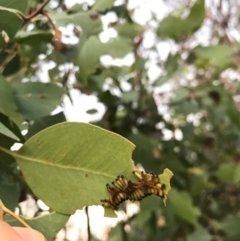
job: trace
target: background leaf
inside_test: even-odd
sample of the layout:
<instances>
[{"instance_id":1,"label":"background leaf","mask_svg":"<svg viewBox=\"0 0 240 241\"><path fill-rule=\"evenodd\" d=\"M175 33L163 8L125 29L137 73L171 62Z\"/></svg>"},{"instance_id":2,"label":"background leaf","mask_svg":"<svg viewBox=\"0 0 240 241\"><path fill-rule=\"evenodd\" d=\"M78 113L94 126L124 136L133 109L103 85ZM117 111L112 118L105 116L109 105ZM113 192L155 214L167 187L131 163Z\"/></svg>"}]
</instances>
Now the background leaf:
<instances>
[{"instance_id":1,"label":"background leaf","mask_svg":"<svg viewBox=\"0 0 240 241\"><path fill-rule=\"evenodd\" d=\"M198 221L197 220L200 214L200 212L198 208L193 206L192 203L190 196L186 193L176 191L178 190L172 189L169 195L169 200L171 204L171 206L177 215L184 220L196 226L198 223Z\"/></svg>"},{"instance_id":2,"label":"background leaf","mask_svg":"<svg viewBox=\"0 0 240 241\"><path fill-rule=\"evenodd\" d=\"M83 79L86 80L89 75L94 73L96 71L99 61L99 59L104 52L104 46L97 37L90 37L84 44L80 52L79 58L78 60L80 69L80 73Z\"/></svg>"},{"instance_id":3,"label":"background leaf","mask_svg":"<svg viewBox=\"0 0 240 241\"><path fill-rule=\"evenodd\" d=\"M101 12L103 12L109 9L111 9L115 1L116 0L97 0L93 8L95 10Z\"/></svg>"},{"instance_id":4,"label":"background leaf","mask_svg":"<svg viewBox=\"0 0 240 241\"><path fill-rule=\"evenodd\" d=\"M49 240L53 238L60 229L62 229L68 220L69 216L55 212L51 212L51 213L36 217L32 219L27 219L23 217L21 217L22 219L34 229L37 230L42 233L47 240ZM6 216L5 215L4 220L12 226L17 226L21 227L22 225L10 216Z\"/></svg>"},{"instance_id":5,"label":"background leaf","mask_svg":"<svg viewBox=\"0 0 240 241\"><path fill-rule=\"evenodd\" d=\"M18 111L26 118L34 119L39 117L48 115L52 111L60 104L61 96L64 94L63 89L54 84L35 82L28 82L24 84L18 84L14 85L14 91L16 103L18 107Z\"/></svg>"},{"instance_id":6,"label":"background leaf","mask_svg":"<svg viewBox=\"0 0 240 241\"><path fill-rule=\"evenodd\" d=\"M10 40L13 39L14 36L19 29L20 29L23 22L17 15L18 14L11 13L7 11L1 11L1 15L2 19L0 25L0 32L5 31ZM28 4L28 0L24 0L20 1L11 0L7 1L1 0L0 2L0 6L13 9L14 12L14 10L16 11L17 10L21 12L25 13ZM4 41L4 39L1 35L0 40L0 47L2 48L6 46L6 41Z\"/></svg>"},{"instance_id":7,"label":"background leaf","mask_svg":"<svg viewBox=\"0 0 240 241\"><path fill-rule=\"evenodd\" d=\"M196 239L200 241L210 241L211 239L211 238L210 234L207 232L208 231L200 226L198 226L196 227L194 232L188 236L187 241L195 241Z\"/></svg>"}]
</instances>

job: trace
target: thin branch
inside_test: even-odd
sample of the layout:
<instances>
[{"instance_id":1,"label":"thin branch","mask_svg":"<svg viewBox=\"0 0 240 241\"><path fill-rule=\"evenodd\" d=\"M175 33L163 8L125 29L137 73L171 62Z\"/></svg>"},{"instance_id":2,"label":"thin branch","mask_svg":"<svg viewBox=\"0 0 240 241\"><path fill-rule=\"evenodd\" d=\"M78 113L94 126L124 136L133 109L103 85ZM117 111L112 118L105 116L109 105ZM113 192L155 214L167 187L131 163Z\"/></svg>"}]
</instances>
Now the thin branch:
<instances>
[{"instance_id":1,"label":"thin branch","mask_svg":"<svg viewBox=\"0 0 240 241\"><path fill-rule=\"evenodd\" d=\"M54 34L54 38L58 40L61 40L62 34L62 33L55 25L50 17L46 12L42 12L42 16L43 15L47 18L55 33Z\"/></svg>"},{"instance_id":2,"label":"thin branch","mask_svg":"<svg viewBox=\"0 0 240 241\"><path fill-rule=\"evenodd\" d=\"M88 241L91 241L91 234L90 223L89 212L88 208L90 207L86 206L85 213L86 211L87 221L87 229L88 237Z\"/></svg>"},{"instance_id":3,"label":"thin branch","mask_svg":"<svg viewBox=\"0 0 240 241\"><path fill-rule=\"evenodd\" d=\"M32 229L31 228L24 220L23 220L17 215L5 207L1 200L0 201L0 211L3 215L6 214L10 215L11 216L25 227L28 228ZM0 220L2 218L1 216Z\"/></svg>"},{"instance_id":4,"label":"thin branch","mask_svg":"<svg viewBox=\"0 0 240 241\"><path fill-rule=\"evenodd\" d=\"M49 0L45 0L45 2L39 7L41 8L39 8L35 11L30 14L31 15L25 16L24 20L26 24L28 22L30 21L30 20L40 14L43 14L43 10L46 5L51 1Z\"/></svg>"},{"instance_id":5,"label":"thin branch","mask_svg":"<svg viewBox=\"0 0 240 241\"><path fill-rule=\"evenodd\" d=\"M119 224L121 229L121 233L122 241L128 241L128 236L125 230L125 222L120 222Z\"/></svg>"},{"instance_id":6,"label":"thin branch","mask_svg":"<svg viewBox=\"0 0 240 241\"><path fill-rule=\"evenodd\" d=\"M7 64L16 56L17 52L15 51L17 48L17 43L13 44L13 45L9 51L7 56L6 57L0 65L0 72L1 74L4 70Z\"/></svg>"}]
</instances>

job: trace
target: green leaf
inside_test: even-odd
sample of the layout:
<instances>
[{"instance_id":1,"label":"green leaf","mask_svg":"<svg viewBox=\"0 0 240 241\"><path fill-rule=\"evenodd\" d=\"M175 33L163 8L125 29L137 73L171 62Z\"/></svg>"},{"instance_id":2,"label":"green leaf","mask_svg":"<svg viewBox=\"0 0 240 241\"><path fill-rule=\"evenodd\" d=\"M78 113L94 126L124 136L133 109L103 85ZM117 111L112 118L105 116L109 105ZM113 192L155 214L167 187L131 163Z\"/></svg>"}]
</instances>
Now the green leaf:
<instances>
[{"instance_id":1,"label":"green leaf","mask_svg":"<svg viewBox=\"0 0 240 241\"><path fill-rule=\"evenodd\" d=\"M240 164L237 164L236 168L235 169L233 181L236 183L240 182Z\"/></svg>"},{"instance_id":2,"label":"green leaf","mask_svg":"<svg viewBox=\"0 0 240 241\"><path fill-rule=\"evenodd\" d=\"M57 26L61 26L65 27L67 24L72 23L76 25L80 26L85 36L88 37L92 35L96 35L100 33L102 30L102 23L97 13L93 11L89 12L82 12L73 14L59 13L50 14L50 17L55 21Z\"/></svg>"},{"instance_id":3,"label":"green leaf","mask_svg":"<svg viewBox=\"0 0 240 241\"><path fill-rule=\"evenodd\" d=\"M21 216L20 217L32 228L42 233L45 237L48 240L52 239L64 226L67 222L69 218L69 215L66 215L55 212L51 212L51 213L40 216L30 219L25 218ZM4 220L12 226L17 226L21 227L22 225L10 216L6 216L5 215Z\"/></svg>"},{"instance_id":4,"label":"green leaf","mask_svg":"<svg viewBox=\"0 0 240 241\"><path fill-rule=\"evenodd\" d=\"M96 109L90 109L85 112L88 114L94 114L98 112Z\"/></svg>"},{"instance_id":5,"label":"green leaf","mask_svg":"<svg viewBox=\"0 0 240 241\"><path fill-rule=\"evenodd\" d=\"M125 92L122 94L122 98L123 102L127 103L131 102L135 102L138 101L139 97L139 91L132 90L134 91L129 91Z\"/></svg>"},{"instance_id":6,"label":"green leaf","mask_svg":"<svg viewBox=\"0 0 240 241\"><path fill-rule=\"evenodd\" d=\"M19 70L20 72L20 70L22 66L21 67L21 62L20 55L18 54L14 54L15 56L10 60L4 68L2 72L2 75L6 77L11 76L11 75L14 76L14 74L18 73ZM0 55L0 59L4 59L7 54L6 52L1 54Z\"/></svg>"},{"instance_id":7,"label":"green leaf","mask_svg":"<svg viewBox=\"0 0 240 241\"><path fill-rule=\"evenodd\" d=\"M184 19L178 18L180 17L172 16L170 15L163 19L159 26L157 30L157 33L160 38L171 38L175 40L176 41L178 41L186 37L189 33L189 29L191 29L191 23L188 22Z\"/></svg>"},{"instance_id":8,"label":"green leaf","mask_svg":"<svg viewBox=\"0 0 240 241\"><path fill-rule=\"evenodd\" d=\"M0 123L1 123L17 137L17 140L15 137L15 141L16 140L23 143L25 142L25 137L22 135L21 130L26 129L24 125L21 125L21 121L20 124L20 128L8 117L5 115L1 113L0 114ZM0 144L1 146L1 141Z\"/></svg>"},{"instance_id":9,"label":"green leaf","mask_svg":"<svg viewBox=\"0 0 240 241\"><path fill-rule=\"evenodd\" d=\"M17 31L21 28L23 21L19 16L19 11L25 13L28 4L28 0L20 0L22 1L10 0L6 1L4 0L0 0L0 6L3 8L7 8L11 9L11 13L10 11L2 10L0 10L1 14L0 28L0 32L4 31L5 33L5 37L4 35L0 36L0 48L1 48L5 47L7 42L6 40L9 38L9 41L12 40Z\"/></svg>"},{"instance_id":10,"label":"green leaf","mask_svg":"<svg viewBox=\"0 0 240 241\"><path fill-rule=\"evenodd\" d=\"M192 177L191 180L191 195L194 196L198 195L204 190L206 190L207 184L207 180L206 182L207 177L208 177L206 173L205 172L203 176Z\"/></svg>"},{"instance_id":11,"label":"green leaf","mask_svg":"<svg viewBox=\"0 0 240 241\"><path fill-rule=\"evenodd\" d=\"M77 210L89 205L101 205L100 199L108 198L108 193L105 185L112 182L119 175L123 175L128 178L133 176L133 163L131 159L131 154L134 148L133 144L119 135L110 132L96 126L84 123L74 123L66 122L48 128L40 132L28 140L19 151L15 153L3 150L9 154L14 155L29 186L35 194L40 199L55 211L66 214L72 214ZM56 202L56 200L61 200L61 202Z\"/></svg>"},{"instance_id":12,"label":"green leaf","mask_svg":"<svg viewBox=\"0 0 240 241\"><path fill-rule=\"evenodd\" d=\"M20 139L12 132L7 128L0 122L0 133L4 134L5 136L9 136L8 137L13 139L17 141L20 141Z\"/></svg>"},{"instance_id":13,"label":"green leaf","mask_svg":"<svg viewBox=\"0 0 240 241\"><path fill-rule=\"evenodd\" d=\"M236 169L236 165L233 163L225 163L227 164L223 164L219 165L217 172L216 170L216 175L222 182L226 182L230 183L233 182L234 177L234 173Z\"/></svg>"},{"instance_id":14,"label":"green leaf","mask_svg":"<svg viewBox=\"0 0 240 241\"><path fill-rule=\"evenodd\" d=\"M173 101L174 103L182 100L188 97L190 94L189 90L187 90L187 89L183 87L179 87L179 89L175 90L173 94L174 94L172 100L173 98Z\"/></svg>"},{"instance_id":15,"label":"green leaf","mask_svg":"<svg viewBox=\"0 0 240 241\"><path fill-rule=\"evenodd\" d=\"M165 168L162 174L159 174L158 177L160 183L165 184L165 188L164 188L163 192L165 196L163 200L163 201L166 207L166 203L167 197L171 189L170 181L173 175L172 171L167 168Z\"/></svg>"},{"instance_id":16,"label":"green leaf","mask_svg":"<svg viewBox=\"0 0 240 241\"><path fill-rule=\"evenodd\" d=\"M178 74L179 65L179 61L180 59L179 55L175 55L169 54L169 55L165 63L164 64L164 69L165 67L166 74L157 79L154 83L154 86L159 86L165 83L169 80L174 77Z\"/></svg>"},{"instance_id":17,"label":"green leaf","mask_svg":"<svg viewBox=\"0 0 240 241\"><path fill-rule=\"evenodd\" d=\"M29 1L30 0L24 0L20 1L10 0L6 1L4 0L0 0L0 5L1 7L5 7L15 9L24 13L26 12Z\"/></svg>"},{"instance_id":18,"label":"green leaf","mask_svg":"<svg viewBox=\"0 0 240 241\"><path fill-rule=\"evenodd\" d=\"M200 226L197 226L194 231L193 233L188 236L187 237L187 241L208 241L212 240L212 237L211 236L206 229Z\"/></svg>"},{"instance_id":19,"label":"green leaf","mask_svg":"<svg viewBox=\"0 0 240 241\"><path fill-rule=\"evenodd\" d=\"M137 163L142 163L147 170L152 170L153 172L154 165L153 165L156 161L156 159L153 154L155 149L157 148L158 142L148 136L143 134L144 133L138 133L136 134L132 134L127 136L128 139L136 145L136 148L134 152L133 153L133 160Z\"/></svg>"},{"instance_id":20,"label":"green leaf","mask_svg":"<svg viewBox=\"0 0 240 241\"><path fill-rule=\"evenodd\" d=\"M238 241L240 236L240 228L239 230L240 217L235 215L231 215L230 213L224 220L223 219L222 226L224 230L227 235L226 240L229 241Z\"/></svg>"},{"instance_id":21,"label":"green leaf","mask_svg":"<svg viewBox=\"0 0 240 241\"><path fill-rule=\"evenodd\" d=\"M203 47L199 46L194 49L193 51L197 56L201 58L209 61L209 64L213 66L221 69L225 69L233 65L234 64L234 60L232 56L233 52L234 54L234 50L232 47L225 45L217 45L213 46L209 46Z\"/></svg>"},{"instance_id":22,"label":"green leaf","mask_svg":"<svg viewBox=\"0 0 240 241\"><path fill-rule=\"evenodd\" d=\"M15 211L15 208L18 207L18 202L20 194L20 189L18 185L14 183L7 183L0 180L0 198L7 208L13 211Z\"/></svg>"},{"instance_id":23,"label":"green leaf","mask_svg":"<svg viewBox=\"0 0 240 241\"><path fill-rule=\"evenodd\" d=\"M51 32L45 31L35 30L30 32L24 31L20 30L22 31L17 32L16 37L15 35L15 40L20 43L22 44L35 45L40 43L38 42L47 42L45 43L51 42L52 38L53 38L53 34Z\"/></svg>"},{"instance_id":24,"label":"green leaf","mask_svg":"<svg viewBox=\"0 0 240 241\"><path fill-rule=\"evenodd\" d=\"M22 117L17 113L17 107L14 100L13 91L10 85L5 79L3 76L0 76L0 112L8 118L9 118L8 122L12 122L9 120L11 120L17 124L20 128L23 121ZM0 121L9 129L10 129L8 124L7 126L7 122L6 117L3 123L0 119ZM1 120L3 118L5 118L1 116Z\"/></svg>"},{"instance_id":25,"label":"green leaf","mask_svg":"<svg viewBox=\"0 0 240 241\"><path fill-rule=\"evenodd\" d=\"M194 5L191 9L189 16L185 19L178 17L170 15L163 19L161 23L159 25L157 32L158 36L162 38L171 38L175 40L176 41L180 41L185 39L190 35L192 34L200 28L205 18L205 10L204 5L205 1L203 0L197 0Z\"/></svg>"},{"instance_id":26,"label":"green leaf","mask_svg":"<svg viewBox=\"0 0 240 241\"><path fill-rule=\"evenodd\" d=\"M194 225L195 226L197 226L198 222L198 218L200 214L200 210L196 207L193 206L192 201L190 195L186 192L180 192L175 189L172 189L169 195L169 200L171 204L172 208L177 216L182 219Z\"/></svg>"},{"instance_id":27,"label":"green leaf","mask_svg":"<svg viewBox=\"0 0 240 241\"><path fill-rule=\"evenodd\" d=\"M215 174L222 182L230 183L235 182L233 183L238 183L240 180L240 164L232 163L226 163L219 165L218 169Z\"/></svg>"},{"instance_id":28,"label":"green leaf","mask_svg":"<svg viewBox=\"0 0 240 241\"><path fill-rule=\"evenodd\" d=\"M15 139L14 141L13 139L6 136L1 133L0 134L0 146L7 147L5 148L9 148L15 143ZM2 157L2 154L6 155L2 152L0 152L0 164L2 159L3 160L6 158ZM8 154L7 156L9 156Z\"/></svg>"},{"instance_id":29,"label":"green leaf","mask_svg":"<svg viewBox=\"0 0 240 241\"><path fill-rule=\"evenodd\" d=\"M1 88L0 89L0 112L7 116L11 116L12 113L10 112L16 111L17 107L15 104L13 95L11 86L10 85L5 79L3 76L0 76L0 84Z\"/></svg>"},{"instance_id":30,"label":"green leaf","mask_svg":"<svg viewBox=\"0 0 240 241\"><path fill-rule=\"evenodd\" d=\"M233 106L227 106L227 110L226 111L231 120L233 124L235 124L238 129L240 129L240 120L239 116L240 114L238 110L237 110L235 106L231 107Z\"/></svg>"},{"instance_id":31,"label":"green leaf","mask_svg":"<svg viewBox=\"0 0 240 241\"><path fill-rule=\"evenodd\" d=\"M123 37L124 37L132 39L136 36L144 32L145 28L142 26L136 23L131 23L128 22L124 23L120 25L120 24L115 27L115 28L120 36Z\"/></svg>"},{"instance_id":32,"label":"green leaf","mask_svg":"<svg viewBox=\"0 0 240 241\"><path fill-rule=\"evenodd\" d=\"M12 176L8 173L8 171L7 166L0 165L1 166L0 177L0 198L6 207L11 210L14 211L17 206L18 206L18 202L20 194L20 189L18 183L16 183Z\"/></svg>"},{"instance_id":33,"label":"green leaf","mask_svg":"<svg viewBox=\"0 0 240 241\"><path fill-rule=\"evenodd\" d=\"M65 116L63 112L61 112L55 115L47 116L35 120L33 124L30 127L27 134L26 133L26 138L28 139L36 134L42 130L53 125L63 122L67 121L66 120Z\"/></svg>"},{"instance_id":34,"label":"green leaf","mask_svg":"<svg viewBox=\"0 0 240 241\"><path fill-rule=\"evenodd\" d=\"M147 221L151 216L153 211L159 210L160 205L161 201L159 197L157 196L151 196L151 198L146 198L142 200L141 199L140 206L140 211L136 217L135 220L136 221L138 225L142 225L147 222Z\"/></svg>"},{"instance_id":35,"label":"green leaf","mask_svg":"<svg viewBox=\"0 0 240 241\"><path fill-rule=\"evenodd\" d=\"M66 58L63 53L60 52L55 49L54 49L51 54L51 55L48 56L47 60L51 60L55 62L56 64L61 65L59 64L64 64L66 62ZM51 75L50 78L51 80ZM59 71L58 72L59 74Z\"/></svg>"},{"instance_id":36,"label":"green leaf","mask_svg":"<svg viewBox=\"0 0 240 241\"><path fill-rule=\"evenodd\" d=\"M205 0L197 0L191 9L190 13L186 20L192 24L192 29L190 30L194 32L191 33L193 33L198 30L201 26L205 18L206 13L205 12Z\"/></svg>"},{"instance_id":37,"label":"green leaf","mask_svg":"<svg viewBox=\"0 0 240 241\"><path fill-rule=\"evenodd\" d=\"M99 62L99 58L104 54L104 44L100 41L98 37L94 36L92 36L86 41L80 51L79 57L78 61L80 69L80 73L83 79L86 81L88 76L91 74L92 74L95 72Z\"/></svg>"},{"instance_id":38,"label":"green leaf","mask_svg":"<svg viewBox=\"0 0 240 241\"><path fill-rule=\"evenodd\" d=\"M53 111L61 102L61 97L64 93L63 89L54 84L47 83L33 82L29 82L25 83L20 83L13 86L14 91L16 103L18 107L18 111L27 119L33 119L44 116L49 115L51 111Z\"/></svg>"},{"instance_id":39,"label":"green leaf","mask_svg":"<svg viewBox=\"0 0 240 241\"><path fill-rule=\"evenodd\" d=\"M116 225L116 226L112 228L109 234L109 239L107 240L112 241L119 241L119 237L121 237L122 232L121 227L120 225Z\"/></svg>"},{"instance_id":40,"label":"green leaf","mask_svg":"<svg viewBox=\"0 0 240 241\"><path fill-rule=\"evenodd\" d=\"M105 44L105 49L106 49L105 53L110 55L114 58L122 58L126 56L128 54L133 51L132 47L125 41L122 39L114 39L112 40L111 40Z\"/></svg>"},{"instance_id":41,"label":"green leaf","mask_svg":"<svg viewBox=\"0 0 240 241\"><path fill-rule=\"evenodd\" d=\"M112 8L115 1L116 0L97 0L93 7L93 10L100 12L105 12L105 11L110 9Z\"/></svg>"}]
</instances>

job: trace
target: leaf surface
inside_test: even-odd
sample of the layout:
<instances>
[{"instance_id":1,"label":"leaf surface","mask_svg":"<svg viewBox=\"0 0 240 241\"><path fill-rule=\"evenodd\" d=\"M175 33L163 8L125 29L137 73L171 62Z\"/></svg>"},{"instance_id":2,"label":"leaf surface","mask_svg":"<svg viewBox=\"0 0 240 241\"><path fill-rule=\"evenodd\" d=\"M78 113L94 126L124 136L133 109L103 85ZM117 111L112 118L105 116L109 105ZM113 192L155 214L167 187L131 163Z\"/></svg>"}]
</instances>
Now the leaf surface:
<instances>
[{"instance_id":1,"label":"leaf surface","mask_svg":"<svg viewBox=\"0 0 240 241\"><path fill-rule=\"evenodd\" d=\"M131 154L134 148L133 144L124 138L118 135L105 130L96 126L84 123L74 123L66 122L48 128L40 132L28 140L19 151L13 154L17 161L29 186L36 195L55 211L66 214L71 214L87 205L101 205L100 200L108 198L108 194L106 188L106 184L112 182L119 175L123 175L128 178L133 176L133 163L131 159Z\"/></svg>"},{"instance_id":2,"label":"leaf surface","mask_svg":"<svg viewBox=\"0 0 240 241\"><path fill-rule=\"evenodd\" d=\"M54 84L49 83L31 82L23 83L14 85L15 98L17 106L18 106L18 110L25 118L32 119L48 115L56 108L61 101L61 97L63 93L63 89Z\"/></svg>"},{"instance_id":3,"label":"leaf surface","mask_svg":"<svg viewBox=\"0 0 240 241\"><path fill-rule=\"evenodd\" d=\"M53 239L57 232L58 232L62 229L68 220L70 216L62 214L54 212L53 212L48 214L40 216L30 219L25 218L21 216L20 217L28 224L34 229L37 230L43 234L47 240ZM12 226L19 226L21 227L22 225L14 219L12 217L6 216L6 219L4 216L4 220Z\"/></svg>"},{"instance_id":4,"label":"leaf surface","mask_svg":"<svg viewBox=\"0 0 240 241\"><path fill-rule=\"evenodd\" d=\"M4 31L6 34L5 36L1 35L0 36L0 46L1 48L6 46L7 41L6 41L9 37L9 41L12 40L17 31L21 28L23 22L21 18L18 15L18 11L23 12L23 13L27 10L28 0L20 0L22 1L11 0L5 1L7 0L0 0L0 6L4 8L8 8L12 11L1 10L1 11L0 32Z\"/></svg>"}]
</instances>

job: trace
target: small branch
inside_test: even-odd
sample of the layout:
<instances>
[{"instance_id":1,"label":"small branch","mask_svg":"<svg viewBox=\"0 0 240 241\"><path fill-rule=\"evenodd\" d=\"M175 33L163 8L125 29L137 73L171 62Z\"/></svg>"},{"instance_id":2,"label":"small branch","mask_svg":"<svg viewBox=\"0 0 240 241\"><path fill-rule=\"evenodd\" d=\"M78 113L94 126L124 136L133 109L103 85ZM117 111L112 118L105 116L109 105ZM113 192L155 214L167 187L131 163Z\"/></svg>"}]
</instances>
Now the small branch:
<instances>
[{"instance_id":1,"label":"small branch","mask_svg":"<svg viewBox=\"0 0 240 241\"><path fill-rule=\"evenodd\" d=\"M40 8L30 14L31 15L25 16L24 20L26 24L28 22L30 21L30 20L40 14L43 14L43 10L46 5L51 1L49 0L45 0L45 1L40 7Z\"/></svg>"},{"instance_id":2,"label":"small branch","mask_svg":"<svg viewBox=\"0 0 240 241\"><path fill-rule=\"evenodd\" d=\"M138 53L138 50L141 44L142 44L143 38L143 34L141 34L137 37L140 38L135 42L137 43L134 43L133 49L135 61L136 64L136 62L140 57ZM141 85L142 77L142 71L138 70L136 72L135 80L135 84L140 85Z\"/></svg>"},{"instance_id":3,"label":"small branch","mask_svg":"<svg viewBox=\"0 0 240 241\"><path fill-rule=\"evenodd\" d=\"M43 14L48 20L54 31L54 38L58 40L61 40L62 35L61 31L57 28L50 17L46 12L42 12L42 16Z\"/></svg>"},{"instance_id":4,"label":"small branch","mask_svg":"<svg viewBox=\"0 0 240 241\"><path fill-rule=\"evenodd\" d=\"M3 218L3 215L6 214L10 215L12 217L20 223L25 227L28 228L32 228L29 225L18 216L14 213L5 207L1 200L0 201L0 220L4 219Z\"/></svg>"},{"instance_id":5,"label":"small branch","mask_svg":"<svg viewBox=\"0 0 240 241\"><path fill-rule=\"evenodd\" d=\"M121 231L122 241L128 241L128 237L126 232L125 229L125 222L122 222L118 225L120 225Z\"/></svg>"},{"instance_id":6,"label":"small branch","mask_svg":"<svg viewBox=\"0 0 240 241\"><path fill-rule=\"evenodd\" d=\"M85 213L86 211L87 221L87 229L88 237L88 241L91 241L91 234L90 223L89 212L88 208L90 207L86 206Z\"/></svg>"},{"instance_id":7,"label":"small branch","mask_svg":"<svg viewBox=\"0 0 240 241\"><path fill-rule=\"evenodd\" d=\"M3 208L3 204L1 200L0 201L0 219L2 222L4 214Z\"/></svg>"},{"instance_id":8,"label":"small branch","mask_svg":"<svg viewBox=\"0 0 240 241\"><path fill-rule=\"evenodd\" d=\"M0 67L0 72L1 74L4 70L7 64L16 56L17 52L15 51L17 48L17 44L15 43L11 48L9 51L7 56L1 64Z\"/></svg>"},{"instance_id":9,"label":"small branch","mask_svg":"<svg viewBox=\"0 0 240 241\"><path fill-rule=\"evenodd\" d=\"M23 25L23 28L31 19L40 14L43 14L43 10L46 5L51 1L49 0L45 0L45 1L40 7L40 8L33 12L29 15L28 16L22 15L21 16L24 22ZM6 66L15 56L15 50L17 46L15 43L11 49L11 54L10 52L4 60L0 67L0 72L1 74L4 70ZM52 22L52 20L51 19L51 23L55 28L54 27L55 32L57 32L58 36L62 35L60 34L59 33L59 29L58 32L56 31L56 28ZM48 20L50 21L49 17Z\"/></svg>"}]
</instances>

